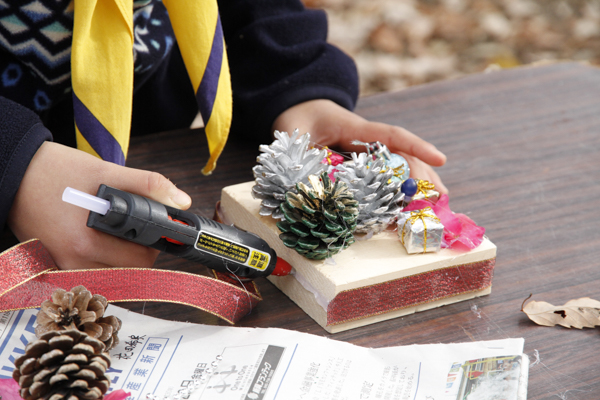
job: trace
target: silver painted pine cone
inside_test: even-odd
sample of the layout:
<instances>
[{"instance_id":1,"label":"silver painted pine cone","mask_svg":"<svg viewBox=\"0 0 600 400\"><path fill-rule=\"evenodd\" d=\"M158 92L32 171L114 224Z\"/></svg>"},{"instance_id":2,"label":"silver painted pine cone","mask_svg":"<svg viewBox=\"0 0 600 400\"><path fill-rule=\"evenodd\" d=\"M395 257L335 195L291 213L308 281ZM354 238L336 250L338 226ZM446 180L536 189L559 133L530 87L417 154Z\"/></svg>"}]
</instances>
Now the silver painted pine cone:
<instances>
[{"instance_id":1,"label":"silver painted pine cone","mask_svg":"<svg viewBox=\"0 0 600 400\"><path fill-rule=\"evenodd\" d=\"M299 182L308 183L308 175L318 175L327 169L327 165L322 163L327 154L326 150L320 150L315 148L309 149L310 141L310 133L300 135L297 128L290 137L287 132L275 131L274 135L277 139L270 145L263 145L259 147L261 153L257 158L258 165L253 168L256 183L251 190L254 198L261 199L261 208L259 214L263 216L271 215L277 219L283 219L283 214L279 206L285 199L285 193L291 190L295 192L295 185Z\"/></svg>"},{"instance_id":2,"label":"silver painted pine cone","mask_svg":"<svg viewBox=\"0 0 600 400\"><path fill-rule=\"evenodd\" d=\"M405 195L400 190L401 182L390 180L394 173L393 169L386 167L382 158L373 159L367 153L352 153L353 161L337 166L336 178L347 184L349 189L354 194L354 199L358 201L358 212L357 225L355 233L370 233L377 234L384 230L391 224L395 222L402 209L400 203Z\"/></svg>"}]
</instances>

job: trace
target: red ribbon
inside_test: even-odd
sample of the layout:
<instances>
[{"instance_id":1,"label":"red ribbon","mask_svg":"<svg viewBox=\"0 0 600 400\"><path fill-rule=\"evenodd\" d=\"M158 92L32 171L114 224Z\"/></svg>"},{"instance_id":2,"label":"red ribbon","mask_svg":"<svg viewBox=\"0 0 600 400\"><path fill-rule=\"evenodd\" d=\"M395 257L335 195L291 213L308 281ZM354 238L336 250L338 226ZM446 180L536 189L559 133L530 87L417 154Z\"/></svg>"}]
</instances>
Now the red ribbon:
<instances>
[{"instance_id":1,"label":"red ribbon","mask_svg":"<svg viewBox=\"0 0 600 400\"><path fill-rule=\"evenodd\" d=\"M82 284L91 292L106 297L109 302L134 301L153 301L185 304L203 310L221 318L230 323L235 323L250 312L261 300L261 296L253 282L242 284L223 274L215 273L217 279L183 272L154 269L121 268L82 270L59 270L49 254L39 240L34 239L15 246L0 254L0 312L19 309L39 307L58 287L67 290Z\"/></svg>"}]
</instances>

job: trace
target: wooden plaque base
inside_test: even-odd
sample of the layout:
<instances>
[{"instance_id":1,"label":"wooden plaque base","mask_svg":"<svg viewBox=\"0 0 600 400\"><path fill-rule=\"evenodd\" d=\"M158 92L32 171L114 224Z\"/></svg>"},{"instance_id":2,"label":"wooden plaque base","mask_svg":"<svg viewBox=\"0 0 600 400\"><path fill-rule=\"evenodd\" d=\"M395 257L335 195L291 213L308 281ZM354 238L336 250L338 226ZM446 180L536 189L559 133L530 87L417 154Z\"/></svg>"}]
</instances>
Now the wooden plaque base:
<instances>
[{"instance_id":1,"label":"wooden plaque base","mask_svg":"<svg viewBox=\"0 0 600 400\"><path fill-rule=\"evenodd\" d=\"M290 263L295 269L295 275L280 277L270 276L269 280L296 303L311 317L328 332L334 333L488 294L491 292L491 283L496 254L496 246L486 238L480 246L468 252L445 250L435 253L408 255L400 242L395 231L388 230L367 240L358 240L351 246L330 259L322 261L309 260L283 245L273 218L259 216L260 201L252 198L251 191L254 181L223 188L221 200L221 211L226 219L240 228L257 234L269 243L281 257Z\"/></svg>"}]
</instances>

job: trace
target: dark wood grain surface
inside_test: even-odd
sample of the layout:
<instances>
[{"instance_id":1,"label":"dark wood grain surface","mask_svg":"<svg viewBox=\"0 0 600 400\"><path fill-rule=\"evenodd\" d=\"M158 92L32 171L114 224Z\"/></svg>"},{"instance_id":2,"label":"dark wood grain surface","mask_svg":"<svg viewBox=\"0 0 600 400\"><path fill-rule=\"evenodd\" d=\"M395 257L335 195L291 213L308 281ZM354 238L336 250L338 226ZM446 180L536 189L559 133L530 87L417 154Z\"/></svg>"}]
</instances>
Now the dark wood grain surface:
<instances>
[{"instance_id":1,"label":"dark wood grain surface","mask_svg":"<svg viewBox=\"0 0 600 400\"><path fill-rule=\"evenodd\" d=\"M572 298L589 297L600 300L600 87L600 69L573 63L562 63L545 66L519 68L415 87L403 91L360 99L357 112L368 119L403 126L432 142L448 156L448 164L438 170L450 191L450 205L454 211L465 213L486 229L486 235L499 247L491 295L332 335L328 334L264 278L257 282L265 300L240 322L239 326L278 327L316 334L369 347L458 342L525 337L525 351L531 358L528 399L600 399L600 332L596 329L582 330L542 327L530 322L520 310L523 300L532 293L534 299L560 305ZM199 173L208 154L202 130L189 130L154 135L133 139L128 162L131 167L152 169L162 173L195 199L191 211L211 217L223 186L252 180L251 168L258 153L258 145L229 142L214 174L206 178ZM215 317L186 306L151 303L121 303L129 309L165 319L227 325ZM204 273L206 269L161 254L155 266Z\"/></svg>"}]
</instances>

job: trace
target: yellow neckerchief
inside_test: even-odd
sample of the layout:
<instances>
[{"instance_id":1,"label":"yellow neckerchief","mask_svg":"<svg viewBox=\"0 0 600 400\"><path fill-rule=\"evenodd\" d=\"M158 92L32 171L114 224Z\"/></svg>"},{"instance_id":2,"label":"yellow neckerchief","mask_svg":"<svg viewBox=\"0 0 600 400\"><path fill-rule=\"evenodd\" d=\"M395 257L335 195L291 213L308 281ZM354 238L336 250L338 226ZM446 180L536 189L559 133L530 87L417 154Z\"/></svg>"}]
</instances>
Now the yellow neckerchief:
<instances>
[{"instance_id":1,"label":"yellow neckerchief","mask_svg":"<svg viewBox=\"0 0 600 400\"><path fill-rule=\"evenodd\" d=\"M127 154L131 124L133 88L133 0L75 0L71 65L75 123L78 148L103 159L124 165ZM204 121L210 154L210 158L202 172L209 175L215 168L217 159L225 146L231 123L232 103L229 70L216 0L187 1L183 0L164 0L179 47L198 101L200 113Z\"/></svg>"}]
</instances>

